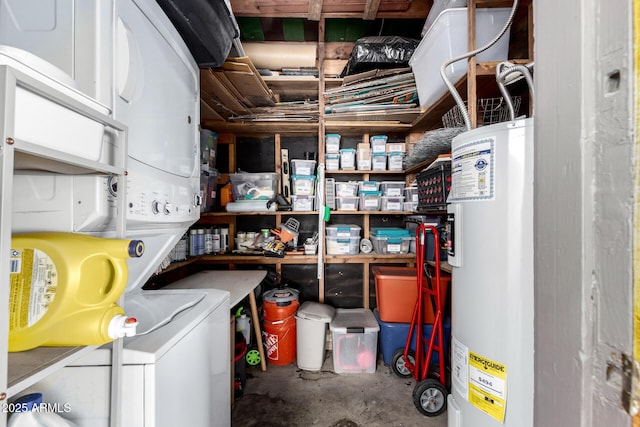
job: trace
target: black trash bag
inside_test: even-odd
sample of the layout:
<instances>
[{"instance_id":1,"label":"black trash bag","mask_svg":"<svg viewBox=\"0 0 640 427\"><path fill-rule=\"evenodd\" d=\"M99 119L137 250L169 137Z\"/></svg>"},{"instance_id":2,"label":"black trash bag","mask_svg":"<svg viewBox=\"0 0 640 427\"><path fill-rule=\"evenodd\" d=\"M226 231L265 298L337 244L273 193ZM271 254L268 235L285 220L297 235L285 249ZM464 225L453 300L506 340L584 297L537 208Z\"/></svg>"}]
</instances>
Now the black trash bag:
<instances>
[{"instance_id":1,"label":"black trash bag","mask_svg":"<svg viewBox=\"0 0 640 427\"><path fill-rule=\"evenodd\" d=\"M408 66L408 62L418 45L420 41L415 39L397 36L371 36L358 39L355 44L347 64L340 77L342 77L376 69L402 68Z\"/></svg>"}]
</instances>

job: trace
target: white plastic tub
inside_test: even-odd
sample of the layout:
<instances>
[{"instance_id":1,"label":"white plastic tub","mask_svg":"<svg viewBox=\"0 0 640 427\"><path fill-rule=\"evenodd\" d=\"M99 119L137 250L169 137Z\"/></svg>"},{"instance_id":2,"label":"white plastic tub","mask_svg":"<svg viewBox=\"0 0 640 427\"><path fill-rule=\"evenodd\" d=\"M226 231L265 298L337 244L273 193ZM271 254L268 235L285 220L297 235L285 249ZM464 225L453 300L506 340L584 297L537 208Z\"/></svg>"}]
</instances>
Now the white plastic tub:
<instances>
[{"instance_id":1,"label":"white plastic tub","mask_svg":"<svg viewBox=\"0 0 640 427\"><path fill-rule=\"evenodd\" d=\"M447 87L440 74L440 68L447 61L469 51L467 39L468 31L467 7L447 9L440 13L416 49L409 62L415 76L420 106L428 108L447 92ZM507 21L510 12L509 8L476 9L476 47L482 47L497 35ZM508 59L509 38L508 30L497 43L477 56L477 62L502 61ZM454 63L447 67L447 77L455 84L467 71L467 61L463 60Z\"/></svg>"}]
</instances>

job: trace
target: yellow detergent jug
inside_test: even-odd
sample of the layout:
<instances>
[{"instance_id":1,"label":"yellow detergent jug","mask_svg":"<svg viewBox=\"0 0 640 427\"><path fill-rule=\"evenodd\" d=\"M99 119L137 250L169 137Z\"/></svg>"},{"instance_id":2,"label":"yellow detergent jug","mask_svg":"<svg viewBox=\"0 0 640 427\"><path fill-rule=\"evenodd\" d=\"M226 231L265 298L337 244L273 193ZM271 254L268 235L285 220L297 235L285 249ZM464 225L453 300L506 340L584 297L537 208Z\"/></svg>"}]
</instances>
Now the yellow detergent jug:
<instances>
[{"instance_id":1,"label":"yellow detergent jug","mask_svg":"<svg viewBox=\"0 0 640 427\"><path fill-rule=\"evenodd\" d=\"M126 317L123 310L116 303L125 289L128 277L126 259L130 257L141 257L144 251L143 241L101 238L82 234L59 232L21 234L13 236L10 257L10 303L9 352L23 351L42 346L71 346L100 345L119 337L135 335L136 319Z\"/></svg>"}]
</instances>

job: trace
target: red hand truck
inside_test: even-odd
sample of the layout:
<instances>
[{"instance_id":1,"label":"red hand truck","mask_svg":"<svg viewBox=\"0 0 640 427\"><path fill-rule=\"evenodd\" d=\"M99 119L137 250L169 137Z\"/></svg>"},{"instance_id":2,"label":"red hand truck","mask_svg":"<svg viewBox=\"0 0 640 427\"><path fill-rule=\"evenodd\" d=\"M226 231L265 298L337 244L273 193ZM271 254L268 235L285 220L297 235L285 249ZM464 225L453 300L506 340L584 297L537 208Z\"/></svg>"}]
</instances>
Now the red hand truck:
<instances>
[{"instance_id":1,"label":"red hand truck","mask_svg":"<svg viewBox=\"0 0 640 427\"><path fill-rule=\"evenodd\" d=\"M414 388L413 395L414 404L421 413L427 416L436 416L441 414L446 410L447 392L445 373L445 358L443 328L443 311L441 295L440 250L438 233L436 227L420 223L416 229L416 260L418 295L411 322L402 358L407 373L415 379L417 383ZM423 326L423 315L425 300L424 296L428 296L433 308L434 320L430 333L425 336ZM434 267L429 269L425 259L427 244L427 230L430 230L434 240ZM437 351L439 364L436 372L430 371L433 351ZM412 354L411 345L415 336L415 355Z\"/></svg>"}]
</instances>

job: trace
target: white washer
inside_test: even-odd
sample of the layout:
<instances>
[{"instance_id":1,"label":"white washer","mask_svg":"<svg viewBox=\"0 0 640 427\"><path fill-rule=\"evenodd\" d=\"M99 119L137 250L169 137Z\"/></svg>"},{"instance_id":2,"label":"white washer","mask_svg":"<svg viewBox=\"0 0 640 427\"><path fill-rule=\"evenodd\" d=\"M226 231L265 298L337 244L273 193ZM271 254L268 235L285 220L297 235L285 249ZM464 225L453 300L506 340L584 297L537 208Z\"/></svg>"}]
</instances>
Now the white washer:
<instances>
[{"instance_id":1,"label":"white washer","mask_svg":"<svg viewBox=\"0 0 640 427\"><path fill-rule=\"evenodd\" d=\"M207 288L207 290L172 290L142 291L137 299L141 335L125 339L123 357L122 419L118 426L171 427L179 426L202 427L225 427L230 425L230 400L229 381L230 377L229 292ZM111 346L106 345L84 357L74 364L48 377L26 391L42 391L48 402L68 405L71 410L63 415L79 425L89 427L109 427L109 417Z\"/></svg>"}]
</instances>

